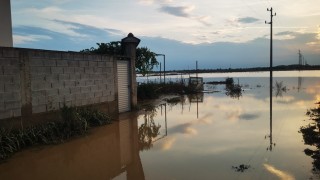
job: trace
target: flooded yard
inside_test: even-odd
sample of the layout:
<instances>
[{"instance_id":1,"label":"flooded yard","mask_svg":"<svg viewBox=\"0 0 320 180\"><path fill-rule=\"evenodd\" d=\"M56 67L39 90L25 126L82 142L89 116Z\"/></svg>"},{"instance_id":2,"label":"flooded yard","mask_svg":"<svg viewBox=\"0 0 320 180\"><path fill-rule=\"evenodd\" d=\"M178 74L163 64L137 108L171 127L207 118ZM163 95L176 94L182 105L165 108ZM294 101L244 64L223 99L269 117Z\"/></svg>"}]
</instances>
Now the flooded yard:
<instances>
[{"instance_id":1,"label":"flooded yard","mask_svg":"<svg viewBox=\"0 0 320 180\"><path fill-rule=\"evenodd\" d=\"M59 145L38 147L25 150L16 154L0 165L0 179L150 179L154 180L173 179L298 179L320 178L313 171L313 159L305 154L304 150L311 147L305 144L299 128L308 124L307 110L316 107L315 103L320 101L320 71L274 72L273 85L272 114L270 110L269 77L267 72L259 73L240 73L198 74L204 78L204 82L224 80L228 77L232 77L235 83L241 85L243 90L240 94L226 94L225 85L205 85L206 93L180 97L179 101L168 102L164 101L157 106L148 106L145 111L137 113L128 113L120 116L120 120L112 124L94 129L84 137L78 138ZM167 77L173 81L181 76Z\"/></svg>"}]
</instances>

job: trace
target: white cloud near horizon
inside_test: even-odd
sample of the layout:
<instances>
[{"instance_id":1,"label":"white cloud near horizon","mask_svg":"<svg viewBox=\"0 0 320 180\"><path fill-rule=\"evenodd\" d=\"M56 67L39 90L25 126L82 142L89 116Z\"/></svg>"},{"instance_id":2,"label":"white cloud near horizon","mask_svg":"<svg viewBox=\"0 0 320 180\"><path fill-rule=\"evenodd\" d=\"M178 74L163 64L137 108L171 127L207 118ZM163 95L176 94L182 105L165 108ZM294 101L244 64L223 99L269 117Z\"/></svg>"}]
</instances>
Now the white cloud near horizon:
<instances>
[{"instance_id":1,"label":"white cloud near horizon","mask_svg":"<svg viewBox=\"0 0 320 180\"><path fill-rule=\"evenodd\" d=\"M13 35L13 39L15 43L15 44L20 45L26 44L27 43L39 41L43 41L53 39L49 36L43 35Z\"/></svg>"},{"instance_id":2,"label":"white cloud near horizon","mask_svg":"<svg viewBox=\"0 0 320 180\"><path fill-rule=\"evenodd\" d=\"M301 48L311 65L319 61L320 53L320 33L319 22L320 2L292 2L288 0L267 2L261 1L253 2L248 0L238 1L234 0L217 2L209 0L198 1L194 0L187 1L169 0L117 0L105 1L101 0L83 1L67 0L41 1L32 0L28 1L13 1L12 6L14 37L14 44L23 45L23 47L43 47L44 42L50 40L43 37L51 37L52 44L44 47L52 49L63 48L55 45L61 43L65 45L66 50L86 47L89 48L94 45L93 41L104 42L122 38L130 32L143 39L148 39L141 44L159 51L168 53L168 58L180 62L190 62L197 59L205 64L211 63L211 67L229 67L231 63L236 67L243 63L242 67L259 65L264 66L264 62L268 57L268 42L270 27L264 24L264 20L269 21L270 15L266 9L272 5L277 14L274 18L274 47L279 49L274 50L274 55L278 60L278 64L290 64L296 57L296 51ZM55 42L52 32L60 35L59 42ZM42 35L32 31L41 28ZM26 29L20 27L31 27ZM187 63L179 63L184 65Z\"/></svg>"}]
</instances>

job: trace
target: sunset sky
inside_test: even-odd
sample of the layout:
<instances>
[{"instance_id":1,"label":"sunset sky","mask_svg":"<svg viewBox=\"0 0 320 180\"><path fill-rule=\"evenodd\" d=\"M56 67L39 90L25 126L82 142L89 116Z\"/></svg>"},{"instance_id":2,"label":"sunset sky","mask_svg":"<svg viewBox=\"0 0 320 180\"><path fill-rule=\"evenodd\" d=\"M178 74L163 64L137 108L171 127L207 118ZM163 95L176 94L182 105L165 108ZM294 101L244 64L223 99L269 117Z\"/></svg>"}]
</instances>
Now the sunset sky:
<instances>
[{"instance_id":1,"label":"sunset sky","mask_svg":"<svg viewBox=\"0 0 320 180\"><path fill-rule=\"evenodd\" d=\"M270 25L265 24L265 20L270 22L270 12L266 9L272 7L277 14L274 18L274 65L298 64L298 50L300 49L309 65L320 64L320 1L297 0L293 1L285 0L226 0L222 1L212 0L89 0L11 0L14 47L49 49L51 50L76 51L94 46L98 42L119 41L131 32L141 40L140 47L146 46L156 53L166 54L167 69L193 69L197 60L201 69L208 68L216 68L269 66L269 51Z\"/></svg>"}]
</instances>

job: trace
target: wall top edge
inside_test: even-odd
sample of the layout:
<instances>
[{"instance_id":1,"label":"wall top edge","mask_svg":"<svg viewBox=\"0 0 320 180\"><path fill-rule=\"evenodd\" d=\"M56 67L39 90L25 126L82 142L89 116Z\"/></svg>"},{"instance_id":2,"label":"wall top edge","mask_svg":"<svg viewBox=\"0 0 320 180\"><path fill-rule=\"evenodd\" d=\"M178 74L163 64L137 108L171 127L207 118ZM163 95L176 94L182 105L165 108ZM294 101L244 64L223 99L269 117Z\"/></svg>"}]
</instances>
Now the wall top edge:
<instances>
[{"instance_id":1,"label":"wall top edge","mask_svg":"<svg viewBox=\"0 0 320 180\"><path fill-rule=\"evenodd\" d=\"M56 55L57 53L64 54L70 54L83 56L98 57L115 57L116 59L127 60L125 59L130 59L129 57L121 55L117 55L101 54L93 54L81 52L71 51L64 51L54 50L36 49L28 48L12 47L8 47L0 46L0 50L1 52L4 51L26 52L40 54L45 54L47 55L54 54Z\"/></svg>"}]
</instances>

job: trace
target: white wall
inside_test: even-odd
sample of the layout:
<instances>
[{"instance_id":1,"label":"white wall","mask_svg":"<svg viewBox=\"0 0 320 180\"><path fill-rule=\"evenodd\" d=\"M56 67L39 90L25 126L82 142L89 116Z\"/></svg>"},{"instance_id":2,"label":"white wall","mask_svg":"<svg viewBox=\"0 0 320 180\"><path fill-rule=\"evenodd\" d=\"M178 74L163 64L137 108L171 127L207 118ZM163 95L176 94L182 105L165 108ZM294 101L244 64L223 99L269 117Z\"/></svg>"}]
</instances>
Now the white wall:
<instances>
[{"instance_id":1,"label":"white wall","mask_svg":"<svg viewBox=\"0 0 320 180\"><path fill-rule=\"evenodd\" d=\"M11 12L10 0L0 0L0 46L8 47L12 47L13 46L12 31Z\"/></svg>"}]
</instances>

